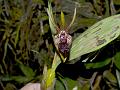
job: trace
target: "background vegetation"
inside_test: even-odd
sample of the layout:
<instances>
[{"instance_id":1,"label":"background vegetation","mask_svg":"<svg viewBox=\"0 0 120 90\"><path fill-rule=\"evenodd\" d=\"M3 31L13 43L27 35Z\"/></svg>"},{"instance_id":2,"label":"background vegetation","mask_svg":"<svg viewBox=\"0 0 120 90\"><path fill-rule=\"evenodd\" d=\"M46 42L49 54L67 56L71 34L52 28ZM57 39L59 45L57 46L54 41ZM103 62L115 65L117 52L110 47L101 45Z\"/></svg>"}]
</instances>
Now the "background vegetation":
<instances>
[{"instance_id":1,"label":"background vegetation","mask_svg":"<svg viewBox=\"0 0 120 90\"><path fill-rule=\"evenodd\" d=\"M0 86L1 90L3 89L8 90L12 90L21 88L24 85L29 82L39 82L42 80L43 68L45 64L50 68L54 55L55 49L51 33L49 26L48 17L46 10L48 6L47 0L0 0ZM58 67L56 71L56 75L57 81L56 80L55 90L71 90L77 86L82 90L89 90L90 88L94 90L118 90L120 87L120 61L119 63L120 58L119 37L117 39L98 51L84 55L81 57L66 63L61 63ZM61 10L65 13L65 18L68 24L71 20L73 15L75 4L77 8L77 14L75 22L70 31L69 31L73 38L74 39L80 34L82 33L89 27L100 20L101 20L112 15L119 14L120 12L120 0L53 0L52 3L53 11L57 22L59 22L59 18Z\"/></svg>"}]
</instances>

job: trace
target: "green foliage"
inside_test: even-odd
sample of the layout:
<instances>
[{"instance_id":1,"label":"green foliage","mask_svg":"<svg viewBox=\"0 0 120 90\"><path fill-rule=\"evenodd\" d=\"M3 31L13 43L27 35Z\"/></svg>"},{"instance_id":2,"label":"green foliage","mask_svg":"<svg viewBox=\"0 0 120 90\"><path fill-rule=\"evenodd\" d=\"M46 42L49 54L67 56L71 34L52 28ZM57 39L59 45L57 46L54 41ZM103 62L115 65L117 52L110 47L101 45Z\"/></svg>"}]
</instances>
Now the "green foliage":
<instances>
[{"instance_id":1,"label":"green foliage","mask_svg":"<svg viewBox=\"0 0 120 90\"><path fill-rule=\"evenodd\" d=\"M111 62L111 58L110 58L106 59L106 60L94 63L85 63L86 68L89 69L101 68L107 65Z\"/></svg>"},{"instance_id":2,"label":"green foliage","mask_svg":"<svg viewBox=\"0 0 120 90\"><path fill-rule=\"evenodd\" d=\"M1 85L0 85L3 89L6 87L7 83L12 83L18 88L22 87L23 85L31 81L34 82L38 81L43 79L39 77L43 76L42 75L43 67L45 63L49 66L50 66L52 58L53 58L53 49L52 42L49 43L48 41L50 40L47 39L51 38L50 35L46 37L46 36L48 33L49 27L48 23L44 23L48 18L47 13L44 11L46 10L41 8L45 7L44 1L40 0L31 0L33 1L25 0L27 1L21 0L16 0L12 1L8 0L0 0L0 77Z\"/></svg>"},{"instance_id":3,"label":"green foliage","mask_svg":"<svg viewBox=\"0 0 120 90\"><path fill-rule=\"evenodd\" d=\"M67 89L68 90L78 89L76 90L81 90L79 84L78 86L78 82L69 78L62 78L58 77L61 79L56 81L55 90L62 90L60 89L65 90Z\"/></svg>"},{"instance_id":4,"label":"green foliage","mask_svg":"<svg viewBox=\"0 0 120 90\"><path fill-rule=\"evenodd\" d=\"M98 50L114 40L120 35L119 22L120 24L119 17L120 15L114 15L116 16L112 16L102 20L98 22L89 28L84 32L81 34L76 38L74 40L72 44L72 46L70 50L70 55L69 60L72 60L77 58L85 54L87 54L94 51ZM95 63L89 63L85 65L87 69L96 68L101 68L107 65L111 62L111 58L109 58L104 61L99 62ZM101 79L101 76L98 77L96 77L96 79L94 87L92 87L92 84L90 85L85 86L85 88L89 89L90 88L94 88L95 90L99 88L99 83L101 82L97 81ZM109 9L108 5L108 1L106 1L106 8L107 6L106 12L104 16L104 17L109 16L109 12L108 11ZM55 21L54 24L49 19L50 26L52 27L51 30L53 30L53 26L55 30L56 27L54 27ZM107 77L111 77L113 81L113 79L114 75L110 74L112 73L110 72ZM51 17L54 15L50 14L52 15L49 14L53 12L49 10L48 14L50 18ZM67 88L66 87L68 88L68 86L66 86L66 83L63 83L63 84L65 87L60 86L63 88ZM108 81L115 85L116 87L116 83L114 84L114 82L110 81ZM56 66L60 64L59 62L56 62ZM113 8L111 11L111 14L113 14ZM93 3L97 3L99 2L95 2ZM55 70L52 68L51 68L51 69ZM104 74L106 72L105 70ZM107 75L106 73L105 77ZM115 82L117 81L115 80L114 80ZM52 7L47 7L50 8ZM56 60L58 61L57 58ZM97 9L97 6L96 7ZM107 81L106 82L107 84Z\"/></svg>"},{"instance_id":5,"label":"green foliage","mask_svg":"<svg viewBox=\"0 0 120 90\"><path fill-rule=\"evenodd\" d=\"M114 60L113 61L116 67L120 70L120 52L117 52L115 56L114 55Z\"/></svg>"},{"instance_id":6,"label":"green foliage","mask_svg":"<svg viewBox=\"0 0 120 90\"><path fill-rule=\"evenodd\" d=\"M112 16L108 18L104 19L103 20L98 22L92 26L90 28L80 35L73 41L70 54L70 60L74 59L85 54L95 51L103 47L115 39L120 35L120 27L119 25L120 21L119 19L120 15L115 15L117 16Z\"/></svg>"},{"instance_id":7,"label":"green foliage","mask_svg":"<svg viewBox=\"0 0 120 90\"><path fill-rule=\"evenodd\" d=\"M33 72L33 70L29 67L25 66L22 64L18 65L20 66L20 68L26 77L34 77L35 76L35 72Z\"/></svg>"},{"instance_id":8,"label":"green foliage","mask_svg":"<svg viewBox=\"0 0 120 90\"><path fill-rule=\"evenodd\" d=\"M111 89L115 90L120 88L120 74L119 70L120 70L119 58L120 54L119 41L119 30L120 32L119 25L120 21L119 17L120 10L116 7L120 6L119 0L93 0L92 2L89 0L50 0L52 4L49 5L47 10L47 3L43 0L4 0L0 0L0 88L7 90L12 90L21 88L24 85L29 82L37 82L46 80L47 84L44 82L48 87L53 83L55 83L55 90L59 90L63 89L72 90L78 88L78 90L87 90L91 89L96 90L104 89L106 90ZM59 77L56 73L56 83L55 80L55 71L58 66L61 62L59 56L55 53L54 43L53 43L52 35L54 36L56 33L56 29L57 23L60 23L60 13L62 9L64 17L62 13L61 16L65 18L65 25L68 26L72 20L73 15L75 7L77 8L75 23L71 23L73 24L69 32L73 36L73 41L72 46L70 52L70 60L65 62L66 64L72 62L81 61L85 61L79 63L84 63L85 67L85 70L89 70L93 72L92 76L88 78L84 78L79 75L77 79L73 80L68 77ZM44 65L46 65L48 69L44 74L42 73ZM99 52L92 55L93 58L89 57L92 53L90 52L97 52L98 49L102 49ZM102 54L99 54L107 51L106 55L100 56ZM64 27L64 22L63 18L61 20ZM84 68L82 67L77 69L80 70ZM113 46L115 48L106 48ZM116 16L110 16L114 14ZM113 56L109 56L110 53ZM88 74L83 76L89 76ZM49 27L50 25L51 33ZM111 43L108 45L106 44ZM112 51L109 50L112 49ZM53 59L53 64L52 62ZM73 73L75 72L70 72Z\"/></svg>"},{"instance_id":9,"label":"green foliage","mask_svg":"<svg viewBox=\"0 0 120 90\"><path fill-rule=\"evenodd\" d=\"M51 30L52 33L55 34L57 33L56 30L57 25L56 25L53 14L51 5L52 4L48 3L47 14L48 12L49 19L49 23Z\"/></svg>"}]
</instances>

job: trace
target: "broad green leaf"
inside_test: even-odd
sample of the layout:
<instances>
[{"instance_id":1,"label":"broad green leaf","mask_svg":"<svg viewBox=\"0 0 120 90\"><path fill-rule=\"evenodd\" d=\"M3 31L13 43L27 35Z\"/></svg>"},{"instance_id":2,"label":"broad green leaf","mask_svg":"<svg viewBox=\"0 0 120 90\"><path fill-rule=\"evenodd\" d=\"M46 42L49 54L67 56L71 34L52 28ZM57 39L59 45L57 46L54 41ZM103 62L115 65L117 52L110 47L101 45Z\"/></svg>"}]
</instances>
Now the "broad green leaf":
<instances>
[{"instance_id":1,"label":"broad green leaf","mask_svg":"<svg viewBox=\"0 0 120 90\"><path fill-rule=\"evenodd\" d=\"M111 58L109 58L105 60L100 62L92 63L85 63L85 67L88 69L95 68L99 68L103 67L107 65L111 62Z\"/></svg>"},{"instance_id":2,"label":"broad green leaf","mask_svg":"<svg viewBox=\"0 0 120 90\"><path fill-rule=\"evenodd\" d=\"M120 52L117 52L115 56L114 55L114 60L113 61L116 67L120 70Z\"/></svg>"},{"instance_id":3,"label":"broad green leaf","mask_svg":"<svg viewBox=\"0 0 120 90\"><path fill-rule=\"evenodd\" d=\"M120 14L116 15L115 15L102 20L98 22L92 26L80 35L73 41L72 46L70 52L70 60L72 60L78 57L91 52L98 50L106 45L115 39L120 35Z\"/></svg>"},{"instance_id":4,"label":"broad green leaf","mask_svg":"<svg viewBox=\"0 0 120 90\"><path fill-rule=\"evenodd\" d=\"M29 67L22 64L20 64L20 68L23 73L26 77L34 77L35 76L35 72L33 72L33 70Z\"/></svg>"}]
</instances>

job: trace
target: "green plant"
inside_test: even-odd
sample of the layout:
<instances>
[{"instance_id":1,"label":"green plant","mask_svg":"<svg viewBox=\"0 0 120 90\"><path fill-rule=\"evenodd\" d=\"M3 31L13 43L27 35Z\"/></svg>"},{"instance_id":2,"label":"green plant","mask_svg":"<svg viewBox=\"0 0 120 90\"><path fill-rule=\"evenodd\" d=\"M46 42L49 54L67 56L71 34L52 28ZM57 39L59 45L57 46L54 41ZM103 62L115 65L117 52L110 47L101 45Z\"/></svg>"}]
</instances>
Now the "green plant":
<instances>
[{"instance_id":1,"label":"green plant","mask_svg":"<svg viewBox=\"0 0 120 90\"><path fill-rule=\"evenodd\" d=\"M120 0L50 0L52 4L52 8L50 5L47 7L47 3L43 0L0 0L0 88L7 90L19 89L25 85L30 82L34 83L37 82L42 82L43 88L47 87L50 89L51 87L57 90L71 90L75 89L82 90L89 90L90 88L96 90L102 89L106 90L111 89L116 90L114 89L119 89L120 85L120 74L119 69L120 71L119 55L120 50L119 45L120 45L119 36L119 16L120 10L119 8L120 4ZM74 23L69 31L70 34L73 38L72 46L70 52L70 56L68 60L64 59L61 55L61 60L55 51L56 50L53 44L54 35L56 34L56 29L55 25L58 21L61 26L67 26L72 19L75 7L76 7L76 18ZM71 77L78 73L77 78ZM60 13L62 18L60 23ZM55 23L50 20L55 19ZM49 13L46 12L47 9L48 8ZM62 69L63 73L58 69ZM70 70L66 71L66 68ZM51 30L49 30L49 25ZM62 9L63 13L61 13Z\"/></svg>"},{"instance_id":2,"label":"green plant","mask_svg":"<svg viewBox=\"0 0 120 90\"><path fill-rule=\"evenodd\" d=\"M93 52L100 49L109 43L117 38L120 34L120 18L119 20L120 15L118 14L119 15L112 16L102 20L98 22L92 26L80 35L73 41L72 46L70 50L70 54L69 61L71 61L75 59L76 59L76 58L88 53ZM60 57L59 59L56 53L55 55L55 59L54 57L53 63L51 69L48 70L48 73L46 73L47 78L46 76L45 80L46 78L45 84L46 82L46 88L52 87L55 76L55 70L60 63ZM56 31L56 26L53 16L51 5L48 2L48 7L47 11L49 16L49 21L51 29L52 33L53 31L53 36ZM110 62L110 58L109 61L107 60L109 62L106 62L106 60L103 62L105 66L105 62L108 63ZM85 66L90 68L90 64L85 64L87 65ZM95 63L94 66L95 68L99 67L99 66L96 62L97 66L96 64L97 67L95 67ZM54 36L53 37L54 39Z\"/></svg>"}]
</instances>

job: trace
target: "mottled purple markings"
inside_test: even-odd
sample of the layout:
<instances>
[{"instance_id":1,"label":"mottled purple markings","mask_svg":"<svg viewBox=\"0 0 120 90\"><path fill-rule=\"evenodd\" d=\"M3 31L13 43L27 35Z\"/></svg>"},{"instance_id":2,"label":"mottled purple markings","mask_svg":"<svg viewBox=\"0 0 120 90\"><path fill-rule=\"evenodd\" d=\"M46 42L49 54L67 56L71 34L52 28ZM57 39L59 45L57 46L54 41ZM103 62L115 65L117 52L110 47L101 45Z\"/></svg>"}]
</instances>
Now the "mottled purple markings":
<instances>
[{"instance_id":1,"label":"mottled purple markings","mask_svg":"<svg viewBox=\"0 0 120 90\"><path fill-rule=\"evenodd\" d=\"M104 44L106 41L107 43L106 39L102 38L99 38L99 36L97 36L95 37L97 42L96 43L97 46Z\"/></svg>"}]
</instances>

